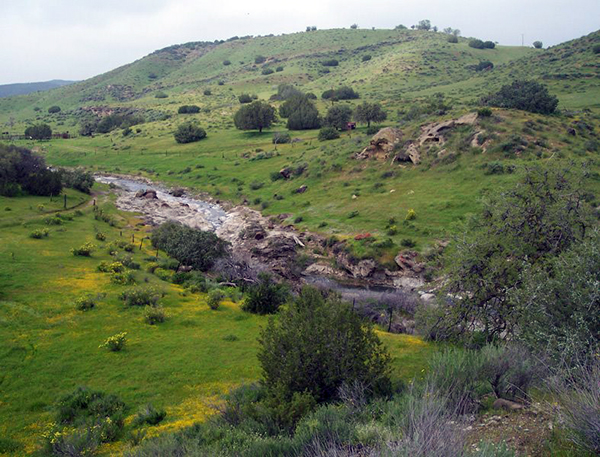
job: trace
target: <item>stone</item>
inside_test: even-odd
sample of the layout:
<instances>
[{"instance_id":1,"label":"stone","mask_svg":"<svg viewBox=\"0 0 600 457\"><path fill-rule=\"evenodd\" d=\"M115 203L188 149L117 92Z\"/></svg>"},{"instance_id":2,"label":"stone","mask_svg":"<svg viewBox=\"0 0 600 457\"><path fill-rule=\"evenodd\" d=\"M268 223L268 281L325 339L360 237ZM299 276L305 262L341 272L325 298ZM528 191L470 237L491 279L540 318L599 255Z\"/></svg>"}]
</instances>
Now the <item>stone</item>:
<instances>
[{"instance_id":1,"label":"stone","mask_svg":"<svg viewBox=\"0 0 600 457\"><path fill-rule=\"evenodd\" d=\"M514 402L509 400L499 398L493 403L492 407L495 409L503 409L507 410L512 411L520 410L525 408L525 406L519 403Z\"/></svg>"},{"instance_id":2,"label":"stone","mask_svg":"<svg viewBox=\"0 0 600 457\"><path fill-rule=\"evenodd\" d=\"M424 293L426 294L422 294L420 297L423 302L427 304L434 302L436 297L435 294L429 293Z\"/></svg>"},{"instance_id":3,"label":"stone","mask_svg":"<svg viewBox=\"0 0 600 457\"><path fill-rule=\"evenodd\" d=\"M291 175L291 170L289 167L285 167L279 171L279 173L285 180L290 179Z\"/></svg>"},{"instance_id":4,"label":"stone","mask_svg":"<svg viewBox=\"0 0 600 457\"><path fill-rule=\"evenodd\" d=\"M390 127L387 127L382 129L372 137L369 145L361 152L354 155L355 159L361 160L373 158L380 160L386 160L390 157L401 141L403 136L402 132L398 129Z\"/></svg>"},{"instance_id":5,"label":"stone","mask_svg":"<svg viewBox=\"0 0 600 457\"><path fill-rule=\"evenodd\" d=\"M170 192L171 195L178 198L183 196L185 194L185 190L181 188L174 188L176 189L172 189Z\"/></svg>"},{"instance_id":6,"label":"stone","mask_svg":"<svg viewBox=\"0 0 600 457\"><path fill-rule=\"evenodd\" d=\"M306 191L308 187L307 185L303 185L296 189L295 193L296 193L303 194L301 193L307 192Z\"/></svg>"}]
</instances>

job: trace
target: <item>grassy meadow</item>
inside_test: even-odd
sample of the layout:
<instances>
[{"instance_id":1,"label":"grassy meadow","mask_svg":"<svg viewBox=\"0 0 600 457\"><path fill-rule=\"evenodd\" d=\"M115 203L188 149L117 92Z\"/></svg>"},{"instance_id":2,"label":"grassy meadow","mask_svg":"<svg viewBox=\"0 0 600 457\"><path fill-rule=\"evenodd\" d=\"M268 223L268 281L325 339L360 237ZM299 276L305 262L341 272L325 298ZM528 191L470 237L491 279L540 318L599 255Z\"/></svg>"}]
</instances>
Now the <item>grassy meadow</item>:
<instances>
[{"instance_id":1,"label":"grassy meadow","mask_svg":"<svg viewBox=\"0 0 600 457\"><path fill-rule=\"evenodd\" d=\"M255 381L261 376L256 357L258 331L268 319L240 311L239 304L228 299L215 311L208 308L203 293L191 293L146 272L147 258L156 254L145 239L141 251L138 243L146 236L146 227L133 215L115 211L110 194L102 193L95 196L99 208L117 221L115 227L95 218L89 195L68 191L69 201L82 203L79 210L62 210L62 200L39 197L0 198L0 339L3 343L0 352L0 364L3 368L0 377L0 435L17 450L13 456L34 452L50 422L52 407L59 398L81 385L119 395L128 406L131 419L140 407L149 403L167 410L167 419L149 431L149 435L185 427L214 413L213 404L219 401L220 395L243 382ZM144 322L142 309L126 307L119 298L120 293L131 286L112 284L107 273L98 272L97 267L102 260L111 260L106 247L114 240L130 240L136 240L133 258L142 268L134 271L136 283L152 285L165 292L162 302L168 317L163 324L149 325ZM407 380L419 376L435 346L416 337L379 332L380 336L394 357L395 378ZM127 331L128 344L122 352L112 352L99 347L109 336ZM97 298L97 307L87 311L76 310L74 300L87 293ZM69 250L90 241L98 247L91 257L74 256ZM49 236L41 239L30 238L30 233L39 228L50 228ZM62 224L49 226L43 221L58 214L64 217ZM125 444L125 439L104 449L104 453L118 452ZM100 241L95 238L97 231L106 234L106 241Z\"/></svg>"}]
</instances>

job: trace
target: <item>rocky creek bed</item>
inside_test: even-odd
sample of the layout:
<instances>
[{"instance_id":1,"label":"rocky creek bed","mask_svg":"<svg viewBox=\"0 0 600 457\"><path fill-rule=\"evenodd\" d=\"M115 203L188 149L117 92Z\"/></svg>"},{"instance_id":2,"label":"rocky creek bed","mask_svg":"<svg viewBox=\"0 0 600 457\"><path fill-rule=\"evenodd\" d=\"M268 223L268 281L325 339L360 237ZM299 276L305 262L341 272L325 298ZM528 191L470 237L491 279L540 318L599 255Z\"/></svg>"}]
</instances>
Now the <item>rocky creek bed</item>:
<instances>
[{"instance_id":1,"label":"rocky creek bed","mask_svg":"<svg viewBox=\"0 0 600 457\"><path fill-rule=\"evenodd\" d=\"M221 238L231 243L232 251L254 269L270 271L299 287L307 283L338 292L347 300L356 303L379 303L381 309L399 309L404 316L410 315L420 294L424 281L410 256L405 253L396 258L401 271L390 271L379 266L371 259L355 261L342 249L328 249L326 254L318 255L314 252L324 252L326 238L316 234L298 231L293 225L285 225L284 221L289 215L265 217L259 212L243 205L236 206L215 200L211 196L191 194L187 189L173 188L138 177L98 175L96 181L111 185L117 194L116 205L120 210L142 214L146 223L155 226L169 220L173 220L197 229L213 231ZM393 330L408 331L406 322L394 319L397 325ZM379 309L377 313L366 310L365 314L375 320L375 314L382 315ZM303 260L299 262L299 254L303 254Z\"/></svg>"}]
</instances>

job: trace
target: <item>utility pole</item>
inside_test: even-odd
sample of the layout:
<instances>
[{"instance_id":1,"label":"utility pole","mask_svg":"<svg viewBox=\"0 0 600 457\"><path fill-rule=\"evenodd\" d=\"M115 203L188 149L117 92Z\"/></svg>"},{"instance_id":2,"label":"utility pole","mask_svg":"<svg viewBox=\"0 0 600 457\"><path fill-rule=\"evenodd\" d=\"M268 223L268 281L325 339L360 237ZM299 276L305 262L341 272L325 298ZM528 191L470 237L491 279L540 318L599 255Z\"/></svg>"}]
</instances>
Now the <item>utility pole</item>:
<instances>
[{"instance_id":1,"label":"utility pole","mask_svg":"<svg viewBox=\"0 0 600 457\"><path fill-rule=\"evenodd\" d=\"M524 46L524 34L520 34L522 35L522 46Z\"/></svg>"}]
</instances>

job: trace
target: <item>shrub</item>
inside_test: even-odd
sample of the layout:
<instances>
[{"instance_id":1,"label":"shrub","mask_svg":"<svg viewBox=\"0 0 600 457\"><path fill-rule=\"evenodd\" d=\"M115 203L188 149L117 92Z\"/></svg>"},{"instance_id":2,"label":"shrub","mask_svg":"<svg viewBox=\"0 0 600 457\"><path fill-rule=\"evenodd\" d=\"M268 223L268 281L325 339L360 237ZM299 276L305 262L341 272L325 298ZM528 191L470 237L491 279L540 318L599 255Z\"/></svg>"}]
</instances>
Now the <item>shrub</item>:
<instances>
[{"instance_id":1,"label":"shrub","mask_svg":"<svg viewBox=\"0 0 600 457\"><path fill-rule=\"evenodd\" d=\"M272 143L275 144L286 144L291 142L291 137L289 133L285 132L277 132L273 134Z\"/></svg>"},{"instance_id":2,"label":"shrub","mask_svg":"<svg viewBox=\"0 0 600 457\"><path fill-rule=\"evenodd\" d=\"M33 139L37 140L50 139L52 136L52 131L50 127L46 124L37 124L26 128L24 132L25 136L31 137Z\"/></svg>"},{"instance_id":3,"label":"shrub","mask_svg":"<svg viewBox=\"0 0 600 457\"><path fill-rule=\"evenodd\" d=\"M128 332L123 332L112 336L106 339L104 343L99 346L99 348L107 348L109 351L116 352L123 350L125 348L127 340L126 336Z\"/></svg>"},{"instance_id":4,"label":"shrub","mask_svg":"<svg viewBox=\"0 0 600 457\"><path fill-rule=\"evenodd\" d=\"M372 126L367 128L366 133L368 135L375 135L380 129L380 128L376 126Z\"/></svg>"},{"instance_id":5,"label":"shrub","mask_svg":"<svg viewBox=\"0 0 600 457\"><path fill-rule=\"evenodd\" d=\"M61 108L59 106L55 105L52 106L48 108L48 113L52 114L57 113L61 111Z\"/></svg>"},{"instance_id":6,"label":"shrub","mask_svg":"<svg viewBox=\"0 0 600 457\"><path fill-rule=\"evenodd\" d=\"M256 314L263 315L275 313L281 305L285 303L289 295L289 289L283 284L279 284L274 281L271 275L263 272L259 274L258 279L255 283L248 287L246 298L242 306L242 310Z\"/></svg>"},{"instance_id":7,"label":"shrub","mask_svg":"<svg viewBox=\"0 0 600 457\"><path fill-rule=\"evenodd\" d=\"M484 49L484 43L482 40L476 39L474 39L469 41L468 45L473 48L478 49Z\"/></svg>"},{"instance_id":8,"label":"shrub","mask_svg":"<svg viewBox=\"0 0 600 457\"><path fill-rule=\"evenodd\" d=\"M343 86L337 89L330 89L325 91L322 95L322 99L335 101L344 100L356 99L360 98L358 93L351 88L347 86Z\"/></svg>"},{"instance_id":9,"label":"shrub","mask_svg":"<svg viewBox=\"0 0 600 457\"><path fill-rule=\"evenodd\" d=\"M274 73L273 69L266 67L268 68L263 68L261 72L262 75L269 75Z\"/></svg>"},{"instance_id":10,"label":"shrub","mask_svg":"<svg viewBox=\"0 0 600 457\"><path fill-rule=\"evenodd\" d=\"M489 108L481 108L479 109L478 109L477 113L479 117L491 117L491 116L493 113L491 109Z\"/></svg>"},{"instance_id":11,"label":"shrub","mask_svg":"<svg viewBox=\"0 0 600 457\"><path fill-rule=\"evenodd\" d=\"M158 425L165 418L167 414L164 409L156 409L151 403L142 407L138 412L136 416L133 421L133 426L141 426L145 424L152 425Z\"/></svg>"},{"instance_id":12,"label":"shrub","mask_svg":"<svg viewBox=\"0 0 600 457\"><path fill-rule=\"evenodd\" d=\"M205 89L203 92L203 93L205 96L209 96L212 95L212 91L209 89Z\"/></svg>"},{"instance_id":13,"label":"shrub","mask_svg":"<svg viewBox=\"0 0 600 457\"><path fill-rule=\"evenodd\" d=\"M475 68L475 70L479 72L481 71L485 71L490 70L494 68L494 64L492 62L488 61L481 61Z\"/></svg>"},{"instance_id":14,"label":"shrub","mask_svg":"<svg viewBox=\"0 0 600 457\"><path fill-rule=\"evenodd\" d=\"M372 56L368 54L367 55L363 55L361 60L364 62L370 61L372 58Z\"/></svg>"},{"instance_id":15,"label":"shrub","mask_svg":"<svg viewBox=\"0 0 600 457\"><path fill-rule=\"evenodd\" d=\"M542 49L543 47L543 43L540 41L534 41L533 43L533 47L536 49Z\"/></svg>"},{"instance_id":16,"label":"shrub","mask_svg":"<svg viewBox=\"0 0 600 457\"><path fill-rule=\"evenodd\" d=\"M405 219L407 221L415 220L417 216L416 211L413 209L409 209L406 214Z\"/></svg>"},{"instance_id":17,"label":"shrub","mask_svg":"<svg viewBox=\"0 0 600 457\"><path fill-rule=\"evenodd\" d=\"M265 62L267 58L261 55L257 55L254 60L255 64L261 64Z\"/></svg>"},{"instance_id":18,"label":"shrub","mask_svg":"<svg viewBox=\"0 0 600 457\"><path fill-rule=\"evenodd\" d=\"M284 71L284 67L282 66L277 66L275 71L277 72L281 72Z\"/></svg>"},{"instance_id":19,"label":"shrub","mask_svg":"<svg viewBox=\"0 0 600 457\"><path fill-rule=\"evenodd\" d=\"M31 232L29 236L34 239L41 239L45 237L48 237L50 232L47 228L42 228L44 229L37 229Z\"/></svg>"},{"instance_id":20,"label":"shrub","mask_svg":"<svg viewBox=\"0 0 600 457\"><path fill-rule=\"evenodd\" d=\"M592 52L595 54L600 54L600 44L597 44L599 45L595 45L592 49Z\"/></svg>"},{"instance_id":21,"label":"shrub","mask_svg":"<svg viewBox=\"0 0 600 457\"><path fill-rule=\"evenodd\" d=\"M321 62L322 65L328 67L334 67L339 65L339 61L335 59L329 59Z\"/></svg>"},{"instance_id":22,"label":"shrub","mask_svg":"<svg viewBox=\"0 0 600 457\"><path fill-rule=\"evenodd\" d=\"M490 41L485 41L483 44L483 48L488 49L494 49L496 45L495 44L494 42Z\"/></svg>"},{"instance_id":23,"label":"shrub","mask_svg":"<svg viewBox=\"0 0 600 457\"><path fill-rule=\"evenodd\" d=\"M503 86L500 91L482 98L481 103L484 105L528 111L533 113L550 114L554 112L558 104L558 98L549 94L547 87L534 81L517 80L510 85Z\"/></svg>"},{"instance_id":24,"label":"shrub","mask_svg":"<svg viewBox=\"0 0 600 457\"><path fill-rule=\"evenodd\" d=\"M155 325L159 323L163 323L166 319L166 314L163 307L159 305L154 306L146 306L144 309L144 320L147 324L151 325Z\"/></svg>"},{"instance_id":25,"label":"shrub","mask_svg":"<svg viewBox=\"0 0 600 457\"><path fill-rule=\"evenodd\" d=\"M94 298L90 295L85 295L80 297L75 300L74 305L77 310L86 311L91 309L95 307L96 306L96 302Z\"/></svg>"},{"instance_id":26,"label":"shrub","mask_svg":"<svg viewBox=\"0 0 600 457\"><path fill-rule=\"evenodd\" d=\"M105 241L106 239L106 235L104 233L100 232L96 232L95 238L99 241Z\"/></svg>"},{"instance_id":27,"label":"shrub","mask_svg":"<svg viewBox=\"0 0 600 457\"><path fill-rule=\"evenodd\" d=\"M161 295L157 290L151 287L135 287L122 292L119 298L128 306L149 306L154 307L158 306L158 301Z\"/></svg>"},{"instance_id":28,"label":"shrub","mask_svg":"<svg viewBox=\"0 0 600 457\"><path fill-rule=\"evenodd\" d=\"M163 99L168 98L168 95L164 92L160 91L155 94L155 98L159 99Z\"/></svg>"},{"instance_id":29,"label":"shrub","mask_svg":"<svg viewBox=\"0 0 600 457\"><path fill-rule=\"evenodd\" d=\"M450 35L447 39L448 44L449 43L453 43L454 44L459 42L458 37L454 35Z\"/></svg>"},{"instance_id":30,"label":"shrub","mask_svg":"<svg viewBox=\"0 0 600 457\"><path fill-rule=\"evenodd\" d=\"M339 138L340 136L339 132L334 128L332 127L324 127L319 130L318 140L321 141L331 140Z\"/></svg>"},{"instance_id":31,"label":"shrub","mask_svg":"<svg viewBox=\"0 0 600 457\"><path fill-rule=\"evenodd\" d=\"M136 283L135 277L133 272L129 270L126 270L122 272L112 272L110 275L110 279L113 284L122 285L131 285Z\"/></svg>"},{"instance_id":32,"label":"shrub","mask_svg":"<svg viewBox=\"0 0 600 457\"><path fill-rule=\"evenodd\" d=\"M248 94L244 94L246 93L239 95L238 99L241 104L251 103L253 101L252 97Z\"/></svg>"},{"instance_id":33,"label":"shrub","mask_svg":"<svg viewBox=\"0 0 600 457\"><path fill-rule=\"evenodd\" d=\"M371 327L365 325L348 304L333 296L326 300L318 289L304 287L297 298L282 312L277 320L271 319L261 334L258 358L263 371L263 382L269 393L290 401L295 394L309 393L316 401L327 401L335 398L341 385L347 383L360 382L375 392L389 388L389 355Z\"/></svg>"},{"instance_id":34,"label":"shrub","mask_svg":"<svg viewBox=\"0 0 600 457\"><path fill-rule=\"evenodd\" d=\"M333 127L340 130L347 130L347 125L351 118L352 114L352 110L349 106L345 105L337 105L328 109L327 113L324 119L324 123L326 126Z\"/></svg>"},{"instance_id":35,"label":"shrub","mask_svg":"<svg viewBox=\"0 0 600 457\"><path fill-rule=\"evenodd\" d=\"M413 248L416 246L416 242L414 240L409 238L405 238L400 241L401 246L408 248Z\"/></svg>"},{"instance_id":36,"label":"shrub","mask_svg":"<svg viewBox=\"0 0 600 457\"><path fill-rule=\"evenodd\" d=\"M183 105L179 107L178 112L180 114L195 114L200 112L200 108L196 105Z\"/></svg>"},{"instance_id":37,"label":"shrub","mask_svg":"<svg viewBox=\"0 0 600 457\"><path fill-rule=\"evenodd\" d=\"M579 450L595 455L600 455L600 363L597 359L594 364L589 366L574 379L572 383L558 387L558 391L561 407L559 411L569 430L569 437Z\"/></svg>"},{"instance_id":38,"label":"shrub","mask_svg":"<svg viewBox=\"0 0 600 457\"><path fill-rule=\"evenodd\" d=\"M225 60L222 62L224 66L228 66L232 63L228 60Z\"/></svg>"},{"instance_id":39,"label":"shrub","mask_svg":"<svg viewBox=\"0 0 600 457\"><path fill-rule=\"evenodd\" d=\"M113 262L101 261L97 268L99 272L109 273L118 272L122 272L125 270L125 266L120 262L117 261Z\"/></svg>"},{"instance_id":40,"label":"shrub","mask_svg":"<svg viewBox=\"0 0 600 457\"><path fill-rule=\"evenodd\" d=\"M71 251L74 256L81 256L90 257L92 253L96 248L96 247L93 243L89 242L88 242L77 248L72 248Z\"/></svg>"},{"instance_id":41,"label":"shrub","mask_svg":"<svg viewBox=\"0 0 600 457\"><path fill-rule=\"evenodd\" d=\"M44 222L48 225L61 225L63 224L63 220L60 217L56 216L49 216L44 219Z\"/></svg>"},{"instance_id":42,"label":"shrub","mask_svg":"<svg viewBox=\"0 0 600 457\"><path fill-rule=\"evenodd\" d=\"M223 291L219 289L214 289L209 292L206 300L208 305L210 309L214 310L218 309L221 302L225 297L225 295Z\"/></svg>"},{"instance_id":43,"label":"shrub","mask_svg":"<svg viewBox=\"0 0 600 457\"><path fill-rule=\"evenodd\" d=\"M206 138L207 135L205 130L192 122L180 125L177 130L174 134L174 137L177 143L184 144L196 142L202 139Z\"/></svg>"}]
</instances>

